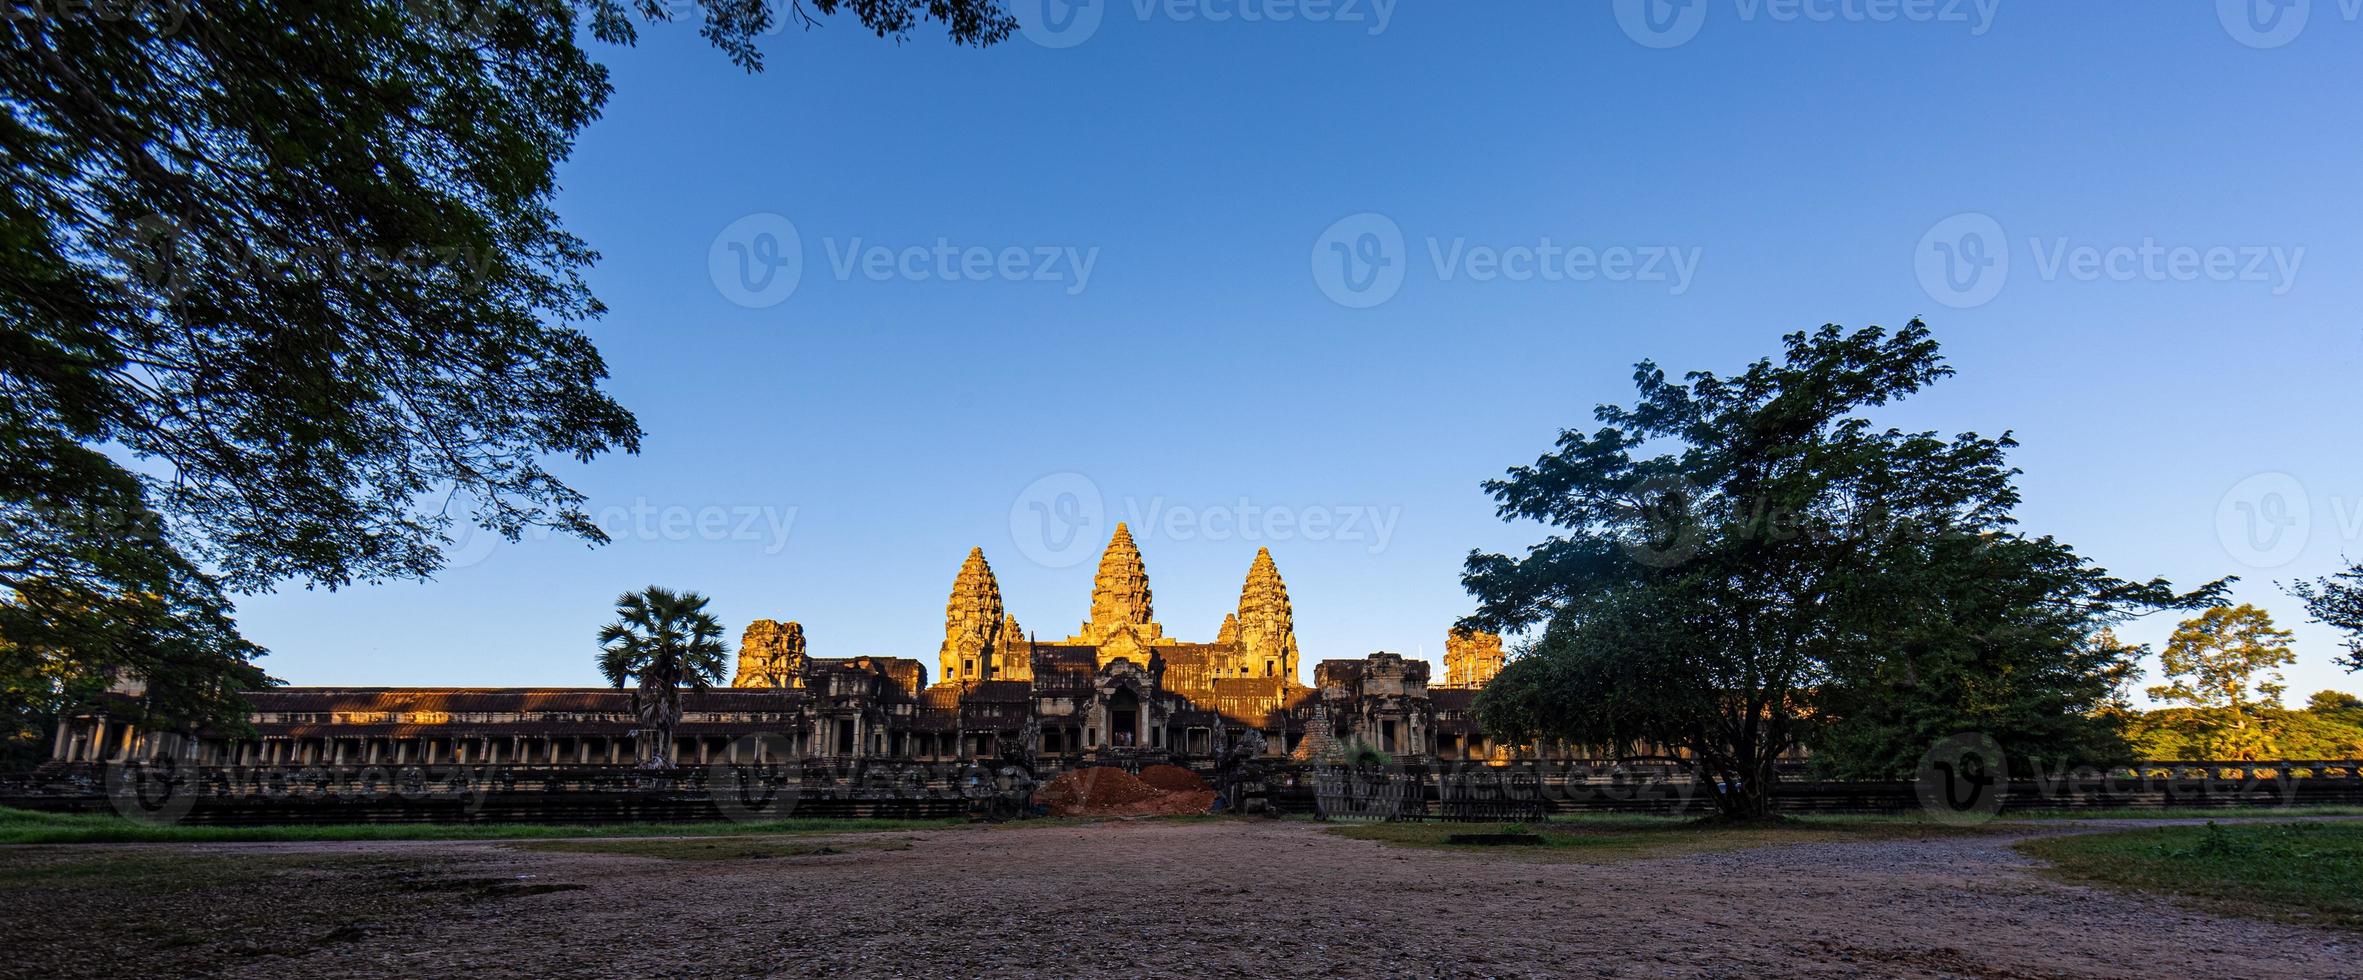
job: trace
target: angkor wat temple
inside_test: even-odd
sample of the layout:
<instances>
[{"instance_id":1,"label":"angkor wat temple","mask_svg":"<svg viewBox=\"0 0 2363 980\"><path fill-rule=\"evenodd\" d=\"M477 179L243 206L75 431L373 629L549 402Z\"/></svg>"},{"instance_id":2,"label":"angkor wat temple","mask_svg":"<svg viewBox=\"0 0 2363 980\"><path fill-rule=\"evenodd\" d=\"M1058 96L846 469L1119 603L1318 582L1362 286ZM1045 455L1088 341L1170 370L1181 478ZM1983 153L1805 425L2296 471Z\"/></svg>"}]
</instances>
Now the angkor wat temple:
<instances>
[{"instance_id":1,"label":"angkor wat temple","mask_svg":"<svg viewBox=\"0 0 2363 980\"><path fill-rule=\"evenodd\" d=\"M744 630L732 687L686 694L673 758L684 764L767 761L766 756L939 762L991 758L1016 749L1050 767L1114 761L1206 762L1259 732L1267 755L1315 761L1365 747L1407 761L1493 757L1469 713L1475 694L1502 666L1501 640L1481 632L1449 634L1443 683L1431 683L1428 663L1385 652L1317 663L1311 687L1299 681L1299 652L1288 591L1268 551L1258 549L1237 604L1210 643L1169 638L1155 618L1143 560L1126 526L1119 524L1098 565L1087 622L1059 642L1038 642L1010 615L982 549L971 550L952 585L934 684L921 660L878 656L812 658L800 624L758 619ZM280 687L250 693L251 733L148 733L95 713L69 719L59 730L52 757L66 763L168 758L208 765L634 765L648 753L627 691L604 688L364 688Z\"/></svg>"}]
</instances>

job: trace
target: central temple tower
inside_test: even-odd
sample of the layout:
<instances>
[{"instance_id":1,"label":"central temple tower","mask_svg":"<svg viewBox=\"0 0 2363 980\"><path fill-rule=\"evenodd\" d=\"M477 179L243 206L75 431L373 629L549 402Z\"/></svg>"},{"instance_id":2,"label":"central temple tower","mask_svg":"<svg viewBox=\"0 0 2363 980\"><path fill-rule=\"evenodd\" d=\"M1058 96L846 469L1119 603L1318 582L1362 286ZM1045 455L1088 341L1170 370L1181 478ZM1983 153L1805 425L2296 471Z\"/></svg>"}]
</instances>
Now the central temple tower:
<instances>
[{"instance_id":1,"label":"central temple tower","mask_svg":"<svg viewBox=\"0 0 2363 980\"><path fill-rule=\"evenodd\" d=\"M1298 646L1293 630L1293 612L1287 589L1268 550L1260 547L1243 586L1235 619L1239 672L1245 676L1297 678Z\"/></svg>"},{"instance_id":2,"label":"central temple tower","mask_svg":"<svg viewBox=\"0 0 2363 980\"><path fill-rule=\"evenodd\" d=\"M1102 665L1122 657L1146 667L1148 647L1174 642L1164 637L1162 627L1153 618L1152 595L1142 558L1126 524L1119 522L1103 555L1095 575L1089 619L1082 624L1077 635L1068 639L1068 644L1098 646Z\"/></svg>"}]
</instances>

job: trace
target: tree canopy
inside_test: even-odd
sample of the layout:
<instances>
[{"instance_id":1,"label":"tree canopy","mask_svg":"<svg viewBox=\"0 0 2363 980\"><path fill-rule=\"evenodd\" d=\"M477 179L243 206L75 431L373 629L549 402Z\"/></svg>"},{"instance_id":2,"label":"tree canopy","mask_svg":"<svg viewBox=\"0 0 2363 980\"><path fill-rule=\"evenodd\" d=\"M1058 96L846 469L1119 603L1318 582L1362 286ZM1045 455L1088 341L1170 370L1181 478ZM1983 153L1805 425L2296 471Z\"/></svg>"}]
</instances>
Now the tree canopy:
<instances>
[{"instance_id":1,"label":"tree canopy","mask_svg":"<svg viewBox=\"0 0 2363 980\"><path fill-rule=\"evenodd\" d=\"M1534 639L1479 698L1480 719L1506 738L1559 738L1618 753L1681 750L1730 816L1765 813L1776 761L1812 737L1839 768L1864 774L1904 771L1936 737L1980 730L2023 752L2108 751L2111 735L2079 720L2111 699L2132 653L2101 630L2135 608L2198 603L2221 585L2179 597L2163 582L2129 583L2109 576L2056 541L2017 533L2012 439L1877 427L1867 414L1952 375L1927 327L1916 319L1900 330L1822 328L1786 336L1781 359L1760 359L1732 377L1697 371L1675 384L1652 362L1637 366L1635 404L1597 408L1598 430L1562 432L1554 452L1486 484L1504 520L1536 520L1557 531L1519 557L1472 552L1463 575L1479 609L1464 625L1501 631L1540 627Z\"/></svg>"},{"instance_id":2,"label":"tree canopy","mask_svg":"<svg viewBox=\"0 0 2363 980\"><path fill-rule=\"evenodd\" d=\"M639 22L667 20L681 5L652 0L295 3L237 0L224 3L41 8L0 22L0 163L11 176L0 196L0 509L8 551L0 566L0 640L15 688L63 693L47 674L87 679L92 668L139 659L118 648L122 630L179 631L181 650L209 649L224 658L190 679L151 675L152 685L204 691L256 682L224 596L292 581L325 587L434 574L460 521L510 537L547 525L598 543L605 537L551 463L637 449L640 423L601 388L608 369L580 326L603 312L582 278L596 252L561 226L552 208L556 168L610 95L608 75L580 40L631 44ZM924 21L939 22L956 44L993 44L1016 26L998 0L802 0L782 14L763 0L699 0L700 33L748 71L762 65L756 40L789 15L808 25L843 10L877 36L901 39ZM197 613L127 626L125 605ZM138 543L105 540L127 525Z\"/></svg>"},{"instance_id":3,"label":"tree canopy","mask_svg":"<svg viewBox=\"0 0 2363 980\"><path fill-rule=\"evenodd\" d=\"M2278 751L2267 727L2259 722L2260 710L2280 708L2284 687L2279 669L2296 661L2289 644L2294 634L2275 627L2268 613L2250 604L2211 608L2177 626L2160 656L2167 684L2150 687L2148 694L2157 700L2182 703L2196 710L2205 723L2206 747L2211 759L2250 760L2265 758Z\"/></svg>"},{"instance_id":4,"label":"tree canopy","mask_svg":"<svg viewBox=\"0 0 2363 980\"><path fill-rule=\"evenodd\" d=\"M2363 565L2357 565L2337 574L2309 582L2298 582L2289 589L2303 602L2311 618L2341 632L2348 654L2337 662L2351 671L2363 671Z\"/></svg>"}]
</instances>

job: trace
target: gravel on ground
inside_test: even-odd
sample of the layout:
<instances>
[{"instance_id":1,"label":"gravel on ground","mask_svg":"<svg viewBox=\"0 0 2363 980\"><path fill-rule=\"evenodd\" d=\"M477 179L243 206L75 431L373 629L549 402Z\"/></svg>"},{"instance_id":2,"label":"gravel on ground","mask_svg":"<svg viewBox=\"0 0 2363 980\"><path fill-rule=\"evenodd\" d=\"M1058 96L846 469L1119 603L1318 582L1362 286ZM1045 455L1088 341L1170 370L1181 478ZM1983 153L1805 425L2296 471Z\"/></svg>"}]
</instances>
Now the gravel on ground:
<instances>
[{"instance_id":1,"label":"gravel on ground","mask_svg":"<svg viewBox=\"0 0 2363 980\"><path fill-rule=\"evenodd\" d=\"M2029 834L2107 830L2114 825L2031 827L1978 836L1811 843L1590 865L1397 847L1331 836L1317 823L1256 820L1114 821L1082 824L960 828L893 834L911 846L740 861L681 861L613 854L527 851L495 842L137 845L0 849L0 976L613 977L1434 976L1763 977L2363 977L2363 936L2229 917L2052 881L2009 846ZM164 856L176 869L253 868L261 871L135 888L38 871L45 863L86 861L93 855Z\"/></svg>"}]
</instances>

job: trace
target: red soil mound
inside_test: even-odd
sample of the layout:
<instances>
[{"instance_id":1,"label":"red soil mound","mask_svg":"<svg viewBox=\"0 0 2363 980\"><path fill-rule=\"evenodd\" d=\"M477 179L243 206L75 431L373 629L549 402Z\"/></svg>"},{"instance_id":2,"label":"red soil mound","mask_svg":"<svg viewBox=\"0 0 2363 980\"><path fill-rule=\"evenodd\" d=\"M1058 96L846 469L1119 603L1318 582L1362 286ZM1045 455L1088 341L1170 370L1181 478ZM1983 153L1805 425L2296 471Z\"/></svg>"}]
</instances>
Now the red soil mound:
<instances>
[{"instance_id":1,"label":"red soil mound","mask_svg":"<svg viewBox=\"0 0 2363 980\"><path fill-rule=\"evenodd\" d=\"M1172 793L1190 793L1207 791L1211 789L1208 783L1191 770L1171 765L1159 764L1145 767L1140 774L1141 780L1157 790Z\"/></svg>"},{"instance_id":2,"label":"red soil mound","mask_svg":"<svg viewBox=\"0 0 2363 980\"><path fill-rule=\"evenodd\" d=\"M1035 802L1047 806L1053 816L1149 816L1205 813L1216 796L1203 780L1183 768L1159 765L1143 770L1149 782L1109 765L1066 772L1042 785L1035 794Z\"/></svg>"},{"instance_id":3,"label":"red soil mound","mask_svg":"<svg viewBox=\"0 0 2363 980\"><path fill-rule=\"evenodd\" d=\"M1065 809L1074 810L1103 809L1141 801L1159 795L1159 791L1119 768L1108 765L1075 770L1062 774L1045 784L1037 792L1035 801L1051 806L1054 810Z\"/></svg>"}]
</instances>

